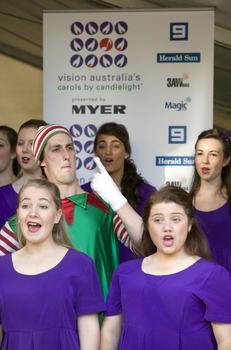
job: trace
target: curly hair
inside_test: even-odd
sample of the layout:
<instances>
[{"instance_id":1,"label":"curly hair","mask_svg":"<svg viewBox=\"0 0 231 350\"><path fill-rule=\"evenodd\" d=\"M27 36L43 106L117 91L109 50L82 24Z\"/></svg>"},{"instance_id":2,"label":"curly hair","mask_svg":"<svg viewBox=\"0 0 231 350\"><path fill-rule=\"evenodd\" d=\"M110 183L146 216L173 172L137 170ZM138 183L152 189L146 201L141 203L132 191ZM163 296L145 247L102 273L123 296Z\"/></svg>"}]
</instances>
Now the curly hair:
<instances>
[{"instance_id":1,"label":"curly hair","mask_svg":"<svg viewBox=\"0 0 231 350\"><path fill-rule=\"evenodd\" d=\"M131 152L131 147L128 133L124 126L113 122L102 124L99 128L94 141L94 150L97 151L98 137L103 134L106 135L114 136L120 140L124 144L125 150L130 156L124 160L124 171L123 176L121 182L121 193L125 196L129 203L133 207L134 211L138 209L138 204L143 200L139 194L139 189L142 185L143 182L148 183L141 175L137 173L137 170L133 160L130 158Z\"/></svg>"},{"instance_id":2,"label":"curly hair","mask_svg":"<svg viewBox=\"0 0 231 350\"><path fill-rule=\"evenodd\" d=\"M231 147L231 136L226 133L227 132L222 132L216 129L211 129L204 131L199 135L197 140L195 144L195 151L197 146L198 141L199 141L203 139L213 139L217 140L221 143L223 151L223 155L224 159L226 159L230 157ZM229 214L231 215L231 161L229 161L229 162L224 168L223 166L221 176L222 182L221 187L220 189L222 193L222 189L226 189L227 194L230 208L230 210ZM193 199L200 188L201 182L201 180L199 175L197 172L195 164L194 167L194 171L190 193L191 198Z\"/></svg>"},{"instance_id":3,"label":"curly hair","mask_svg":"<svg viewBox=\"0 0 231 350\"><path fill-rule=\"evenodd\" d=\"M183 208L188 219L188 223L192 225L190 232L188 232L187 238L184 246L186 253L192 256L199 256L211 260L209 246L206 237L201 229L200 229L194 214L191 198L189 194L181 188L173 186L165 186L158 191L152 194L147 201L146 205L143 212L143 221L144 233L142 241L142 250L147 256L152 254L156 252L157 248L153 242L150 235L149 230L149 219L152 207L160 203L167 203L172 202L182 207Z\"/></svg>"}]
</instances>

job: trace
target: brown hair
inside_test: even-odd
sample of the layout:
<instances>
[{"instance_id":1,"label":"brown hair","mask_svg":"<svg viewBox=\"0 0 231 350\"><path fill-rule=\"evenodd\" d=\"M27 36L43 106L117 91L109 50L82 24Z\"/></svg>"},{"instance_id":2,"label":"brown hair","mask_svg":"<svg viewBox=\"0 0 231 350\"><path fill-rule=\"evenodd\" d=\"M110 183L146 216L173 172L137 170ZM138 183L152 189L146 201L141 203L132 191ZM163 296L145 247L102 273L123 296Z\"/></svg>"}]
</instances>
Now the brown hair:
<instances>
[{"instance_id":1,"label":"brown hair","mask_svg":"<svg viewBox=\"0 0 231 350\"><path fill-rule=\"evenodd\" d=\"M226 159L230 157L231 147L231 141L230 136L226 132L222 132L216 129L210 129L205 131L204 131L199 135L195 144L195 149L196 151L197 143L202 139L214 139L220 141L223 151L223 155L224 159ZM230 209L230 216L231 214L231 177L230 179L231 171L231 161L229 161L229 162L224 168L223 166L221 176L222 182L220 190L221 192L225 188L227 193ZM191 198L193 201L193 199L200 188L201 182L200 176L198 175L195 164L194 166L194 171L190 193Z\"/></svg>"},{"instance_id":2,"label":"brown hair","mask_svg":"<svg viewBox=\"0 0 231 350\"><path fill-rule=\"evenodd\" d=\"M149 229L149 219L151 210L154 205L165 202L166 203L172 202L179 205L183 208L188 219L188 223L192 225L190 232L188 233L186 241L184 246L186 253L192 256L199 256L211 260L209 248L207 240L203 232L199 227L194 215L191 198L189 194L181 188L173 186L165 186L158 191L154 193L148 198L143 214L143 218L144 234L142 242L143 251L147 256L152 254L156 252L157 248L153 242L150 236Z\"/></svg>"},{"instance_id":3,"label":"brown hair","mask_svg":"<svg viewBox=\"0 0 231 350\"><path fill-rule=\"evenodd\" d=\"M1 132L7 136L8 141L10 145L10 149L11 153L16 153L17 137L17 132L13 129L10 127L3 125L1 125L0 128L0 132ZM12 164L12 169L15 176L19 176L18 175L21 169L16 156L14 157Z\"/></svg>"},{"instance_id":4,"label":"brown hair","mask_svg":"<svg viewBox=\"0 0 231 350\"><path fill-rule=\"evenodd\" d=\"M17 202L19 208L20 201L23 191L28 188L31 187L41 188L47 190L51 195L57 211L61 208L61 201L59 188L54 184L45 179L29 179L27 183L23 185L18 195ZM67 230L63 215L62 215L58 223L54 224L52 232L53 239L56 243L60 245L68 248L75 249L73 245L70 240ZM26 241L21 230L20 225L18 225L18 240L21 247L23 247L26 245Z\"/></svg>"},{"instance_id":5,"label":"brown hair","mask_svg":"<svg viewBox=\"0 0 231 350\"><path fill-rule=\"evenodd\" d=\"M102 124L99 128L94 141L94 149L96 152L98 141L98 136L103 134L106 135L114 136L120 140L124 144L125 150L130 156L124 160L124 173L121 182L121 191L128 201L131 206L136 210L138 209L138 204L143 200L139 194L138 188L142 188L142 183L147 182L141 175L137 173L136 167L133 160L130 158L131 152L131 147L129 138L129 134L125 127L119 124L112 122Z\"/></svg>"}]
</instances>

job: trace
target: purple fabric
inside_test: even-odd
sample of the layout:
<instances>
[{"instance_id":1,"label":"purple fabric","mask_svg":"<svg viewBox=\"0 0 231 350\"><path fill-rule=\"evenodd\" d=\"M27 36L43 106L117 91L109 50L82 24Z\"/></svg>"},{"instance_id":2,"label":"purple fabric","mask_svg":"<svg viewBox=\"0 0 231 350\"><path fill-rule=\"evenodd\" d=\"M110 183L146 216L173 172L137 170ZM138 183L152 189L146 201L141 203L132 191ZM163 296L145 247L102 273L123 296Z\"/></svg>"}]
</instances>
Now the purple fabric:
<instances>
[{"instance_id":1,"label":"purple fabric","mask_svg":"<svg viewBox=\"0 0 231 350\"><path fill-rule=\"evenodd\" d=\"M17 207L17 199L18 195L14 190L12 184L11 184L4 186L0 187L0 229L1 229L8 219L16 213Z\"/></svg>"},{"instance_id":2,"label":"purple fabric","mask_svg":"<svg viewBox=\"0 0 231 350\"><path fill-rule=\"evenodd\" d=\"M120 265L115 271L109 291L107 302L108 310L104 316L111 316L123 313L123 327L118 350L138 350L142 349L149 350L167 350L171 349L178 350L211 350L215 348L212 341L212 330L210 322L231 323L231 279L226 269L214 263L202 258L186 269L174 274L158 276L144 273L141 268L143 259L133 260Z\"/></svg>"},{"instance_id":3,"label":"purple fabric","mask_svg":"<svg viewBox=\"0 0 231 350\"><path fill-rule=\"evenodd\" d=\"M147 183L143 182L141 186L137 188L142 199L138 206L137 212L141 217L147 200L151 194L155 191L156 191L156 188ZM128 261L137 258L137 255L130 250L130 249L126 247L120 242L119 241L120 246L120 250L119 257L120 263ZM90 186L90 182L87 183L81 186L83 190L89 193L92 193L92 190Z\"/></svg>"},{"instance_id":4,"label":"purple fabric","mask_svg":"<svg viewBox=\"0 0 231 350\"><path fill-rule=\"evenodd\" d=\"M231 276L231 217L229 214L229 202L225 202L227 203L217 210L207 212L203 212L198 210L194 208L195 215L199 222L201 228L204 232L208 240L213 261L220 265L224 266L228 271Z\"/></svg>"},{"instance_id":5,"label":"purple fabric","mask_svg":"<svg viewBox=\"0 0 231 350\"><path fill-rule=\"evenodd\" d=\"M80 349L77 333L77 316L100 312L106 310L96 271L93 260L83 253L70 249L58 265L46 272L35 275L24 275L16 272L13 267L11 254L6 255L0 259L0 269L1 273L0 286L0 323L2 324L5 334L1 350L39 350L44 349L55 350Z\"/></svg>"}]
</instances>

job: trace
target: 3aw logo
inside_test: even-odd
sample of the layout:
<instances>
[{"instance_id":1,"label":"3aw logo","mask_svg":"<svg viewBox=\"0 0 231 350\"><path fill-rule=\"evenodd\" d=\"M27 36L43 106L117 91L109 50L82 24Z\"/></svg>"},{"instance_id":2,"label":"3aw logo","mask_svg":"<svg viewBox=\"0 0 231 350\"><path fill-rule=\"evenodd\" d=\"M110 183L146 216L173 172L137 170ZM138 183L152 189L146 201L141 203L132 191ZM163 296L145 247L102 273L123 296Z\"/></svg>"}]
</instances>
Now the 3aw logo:
<instances>
[{"instance_id":1,"label":"3aw logo","mask_svg":"<svg viewBox=\"0 0 231 350\"><path fill-rule=\"evenodd\" d=\"M181 78L167 78L167 87L189 87L190 85L187 81L189 77L190 76L186 73L184 74L183 74Z\"/></svg>"},{"instance_id":2,"label":"3aw logo","mask_svg":"<svg viewBox=\"0 0 231 350\"><path fill-rule=\"evenodd\" d=\"M188 39L188 23L186 22L182 22L184 23L170 23L170 41L187 41Z\"/></svg>"}]
</instances>

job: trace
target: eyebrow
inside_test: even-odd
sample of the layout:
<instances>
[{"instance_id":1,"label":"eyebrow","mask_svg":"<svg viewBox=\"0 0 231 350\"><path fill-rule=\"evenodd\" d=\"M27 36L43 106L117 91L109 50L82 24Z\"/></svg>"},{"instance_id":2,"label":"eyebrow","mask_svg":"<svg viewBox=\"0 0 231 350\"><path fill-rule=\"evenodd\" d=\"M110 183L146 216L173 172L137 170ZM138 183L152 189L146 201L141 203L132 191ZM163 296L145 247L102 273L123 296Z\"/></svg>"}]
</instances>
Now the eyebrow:
<instances>
[{"instance_id":1,"label":"eyebrow","mask_svg":"<svg viewBox=\"0 0 231 350\"><path fill-rule=\"evenodd\" d=\"M71 142L69 143L64 145L60 144L52 145L50 146L50 150L51 148L55 148L59 147L59 148L63 146L67 147L71 145L72 147L73 145L73 143Z\"/></svg>"},{"instance_id":2,"label":"eyebrow","mask_svg":"<svg viewBox=\"0 0 231 350\"><path fill-rule=\"evenodd\" d=\"M110 141L114 143L115 142L123 143L119 140L114 140ZM108 141L102 140L98 142L98 144L101 143L105 143Z\"/></svg>"},{"instance_id":3,"label":"eyebrow","mask_svg":"<svg viewBox=\"0 0 231 350\"><path fill-rule=\"evenodd\" d=\"M33 199L29 198L26 197L22 199L21 202L23 202L25 200L30 201ZM40 201L44 200L50 203L50 201L46 198L39 198Z\"/></svg>"},{"instance_id":4,"label":"eyebrow","mask_svg":"<svg viewBox=\"0 0 231 350\"><path fill-rule=\"evenodd\" d=\"M219 153L219 151L215 150L210 150L210 152L214 152ZM196 151L202 151L202 152L204 151L200 149L196 149Z\"/></svg>"},{"instance_id":5,"label":"eyebrow","mask_svg":"<svg viewBox=\"0 0 231 350\"><path fill-rule=\"evenodd\" d=\"M173 212L169 214L172 215L182 215L183 217L184 214L180 212ZM157 216L166 214L163 212L161 213L156 213L151 216Z\"/></svg>"},{"instance_id":6,"label":"eyebrow","mask_svg":"<svg viewBox=\"0 0 231 350\"><path fill-rule=\"evenodd\" d=\"M16 141L26 141L23 139L19 139ZM31 139L27 141L32 142L35 141L33 140L35 139Z\"/></svg>"}]
</instances>

